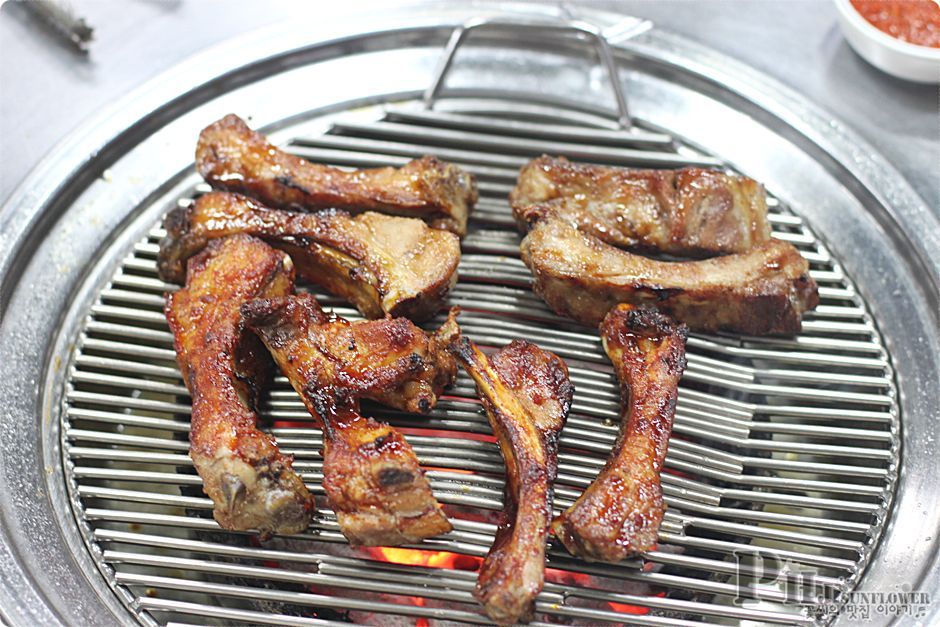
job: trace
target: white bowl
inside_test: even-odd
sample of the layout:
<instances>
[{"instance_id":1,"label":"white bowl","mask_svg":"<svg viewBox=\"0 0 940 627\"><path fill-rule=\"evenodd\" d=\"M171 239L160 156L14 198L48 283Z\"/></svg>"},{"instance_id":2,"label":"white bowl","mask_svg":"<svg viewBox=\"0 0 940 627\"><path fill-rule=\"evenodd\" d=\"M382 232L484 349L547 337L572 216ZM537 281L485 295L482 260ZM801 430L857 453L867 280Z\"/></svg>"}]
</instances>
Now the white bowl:
<instances>
[{"instance_id":1,"label":"white bowl","mask_svg":"<svg viewBox=\"0 0 940 627\"><path fill-rule=\"evenodd\" d=\"M840 25L845 37L853 49L867 61L881 70L900 78L921 83L940 83L940 49L908 43L895 38L872 25L854 8L849 0L834 0L838 13Z\"/></svg>"}]
</instances>

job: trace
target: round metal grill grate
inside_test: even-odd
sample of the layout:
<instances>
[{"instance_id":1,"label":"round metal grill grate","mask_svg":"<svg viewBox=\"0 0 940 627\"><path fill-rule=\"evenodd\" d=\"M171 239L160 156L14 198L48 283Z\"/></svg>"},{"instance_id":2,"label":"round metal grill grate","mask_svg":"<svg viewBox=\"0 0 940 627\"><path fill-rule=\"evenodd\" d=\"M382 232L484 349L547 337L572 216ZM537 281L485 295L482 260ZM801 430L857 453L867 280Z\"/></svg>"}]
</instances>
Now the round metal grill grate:
<instances>
[{"instance_id":1,"label":"round metal grill grate","mask_svg":"<svg viewBox=\"0 0 940 627\"><path fill-rule=\"evenodd\" d=\"M589 564L568 556L559 545L550 546L548 581L537 605L536 621L672 625L698 621L812 623L833 618L841 593L852 588L883 528L896 474L899 422L890 359L866 306L841 267L802 219L770 198L774 236L794 243L809 261L823 302L805 318L803 334L790 339L693 334L688 343L689 367L683 379L663 482L668 506L658 549L618 565ZM406 429L436 494L452 515L455 531L414 548L450 552L446 568L393 564L396 555L348 548L330 511L323 508L306 534L259 543L248 535L219 530L187 454L189 399L176 368L171 336L162 313L164 291L176 289L156 278L158 227L133 248L99 294L78 337L64 396L63 452L75 511L93 555L119 595L144 623L169 623L197 616L241 623L317 625L355 622L390 624L394 617L487 624L472 600L472 556L485 556L494 536L493 514L502 508L503 465L471 384L465 374L428 418L369 407L371 414ZM530 290L531 276L518 257L518 242L506 198L521 164L544 151L599 163L660 167L685 164L722 165L656 130L616 131L582 114L504 101L453 101L445 113L396 104L363 124L361 111L320 137L296 136L288 148L312 161L348 166L398 165L427 153L455 162L477 175L482 195L463 246L460 280L449 301L465 310L459 321L465 333L483 346L501 346L516 338L529 339L567 359L577 389L571 417L562 435L555 507L566 508L599 471L617 433L618 389L596 333L554 316ZM278 378L263 413L313 492L321 496L321 434L286 381ZM358 314L342 303L324 296L323 302L350 319ZM207 188L194 184L183 203Z\"/></svg>"}]
</instances>

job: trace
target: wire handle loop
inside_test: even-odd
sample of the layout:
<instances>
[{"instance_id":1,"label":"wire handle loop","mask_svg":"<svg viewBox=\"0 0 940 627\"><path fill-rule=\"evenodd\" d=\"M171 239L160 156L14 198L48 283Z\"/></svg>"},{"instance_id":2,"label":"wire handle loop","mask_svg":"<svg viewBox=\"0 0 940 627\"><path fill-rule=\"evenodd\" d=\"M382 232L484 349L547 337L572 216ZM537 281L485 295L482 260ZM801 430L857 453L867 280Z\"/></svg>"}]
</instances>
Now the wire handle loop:
<instances>
[{"instance_id":1,"label":"wire handle loop","mask_svg":"<svg viewBox=\"0 0 940 627\"><path fill-rule=\"evenodd\" d=\"M426 109L432 109L443 89L446 77L450 70L456 53L471 31L482 28L495 26L510 27L539 31L573 32L588 38L593 41L601 62L605 66L616 101L619 127L626 130L632 128L632 121L629 114L626 96L619 78L616 64L610 44L598 27L581 21L550 22L520 18L476 18L456 27L453 31L443 53L435 72L434 80L424 93L423 102Z\"/></svg>"}]
</instances>

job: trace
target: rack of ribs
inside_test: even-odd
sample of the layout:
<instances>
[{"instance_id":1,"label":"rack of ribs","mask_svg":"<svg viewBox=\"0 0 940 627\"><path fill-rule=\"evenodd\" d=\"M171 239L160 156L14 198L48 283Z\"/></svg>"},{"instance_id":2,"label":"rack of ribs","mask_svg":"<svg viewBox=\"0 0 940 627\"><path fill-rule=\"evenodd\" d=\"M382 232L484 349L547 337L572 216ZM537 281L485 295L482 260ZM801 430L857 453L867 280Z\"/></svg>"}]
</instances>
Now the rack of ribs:
<instances>
[{"instance_id":1,"label":"rack of ribs","mask_svg":"<svg viewBox=\"0 0 940 627\"><path fill-rule=\"evenodd\" d=\"M545 547L552 512L553 484L557 471L558 436L567 419L574 391L565 363L557 356L525 341L516 340L489 357L465 337L451 345L451 351L473 379L499 445L507 471L505 506L494 542L481 568L474 595L483 604L488 617L502 625L510 625L532 617L534 602L544 583Z\"/></svg>"},{"instance_id":2,"label":"rack of ribs","mask_svg":"<svg viewBox=\"0 0 940 627\"><path fill-rule=\"evenodd\" d=\"M556 204L558 212L576 222L579 228L609 244L625 248L695 257L744 252L767 242L771 236L767 214L766 193L762 185L750 178L717 170L691 167L677 170L634 169L573 163L564 158L542 156L523 167L511 197L514 214L523 231L532 219L530 207L547 203Z\"/></svg>"},{"instance_id":3,"label":"rack of ribs","mask_svg":"<svg viewBox=\"0 0 940 627\"><path fill-rule=\"evenodd\" d=\"M422 219L434 228L449 230L461 237L466 234L468 216L477 198L477 190L472 176L456 166L428 156L412 161L400 168L389 167L351 171L313 163L283 151L270 143L265 136L250 129L242 119L230 114L201 131L196 150L196 168L207 182L217 189L247 194L272 207L294 210L311 211L334 208L351 212L372 211Z\"/></svg>"},{"instance_id":4,"label":"rack of ribs","mask_svg":"<svg viewBox=\"0 0 940 627\"><path fill-rule=\"evenodd\" d=\"M254 301L241 307L247 326L257 333L312 415L319 421L324 433L323 486L344 535L354 545L397 545L414 542L449 531L452 527L432 493L412 448L396 429L360 414L359 398L367 398L408 411L429 412L444 387L453 381L457 366L445 347L459 332L453 313L443 327L430 336L404 318L352 322L324 312L311 294Z\"/></svg>"},{"instance_id":5,"label":"rack of ribs","mask_svg":"<svg viewBox=\"0 0 940 627\"><path fill-rule=\"evenodd\" d=\"M258 530L262 535L299 533L307 527L314 510L314 501L298 475L291 469L292 456L281 454L273 437L257 429L256 403L271 374L270 358L256 336L244 332L240 306L256 298L280 297L293 291L294 272L290 257L245 234L213 241L190 261L185 287L166 297L165 314L172 331L179 367L192 399L190 454L205 491L214 504L214 517L222 528L234 530Z\"/></svg>"},{"instance_id":6,"label":"rack of ribs","mask_svg":"<svg viewBox=\"0 0 940 627\"><path fill-rule=\"evenodd\" d=\"M242 232L255 236L288 253L295 263L299 277L351 302L368 318L378 318L388 314L422 320L432 317L442 306L447 295L457 280L457 269L460 259L460 241L452 233L433 229L419 220L368 212L353 216L341 211L326 211L318 213L300 213L271 209L245 196L222 192L214 192L202 196L189 206L176 208L167 215L164 224L167 233L160 245L158 271L164 281L179 281L184 275L186 259L214 239Z\"/></svg>"},{"instance_id":7,"label":"rack of ribs","mask_svg":"<svg viewBox=\"0 0 940 627\"><path fill-rule=\"evenodd\" d=\"M685 352L687 329L655 310L620 304L606 316L601 326L601 338L621 385L621 432L605 465L595 480L572 506L552 522L553 532L573 555L597 561L617 562L634 553L650 550L655 546L665 509L660 478L672 428L677 396L677 385L686 365Z\"/></svg>"},{"instance_id":8,"label":"rack of ribs","mask_svg":"<svg viewBox=\"0 0 940 627\"><path fill-rule=\"evenodd\" d=\"M595 328L618 303L651 304L697 331L727 330L754 335L799 333L803 312L814 308L819 301L817 284L809 275L808 263L791 244L773 238L745 252L702 260L682 261L660 261L624 251L580 230L574 221L549 211L535 222L521 244L521 257L534 275L533 289L555 312Z\"/></svg>"}]
</instances>

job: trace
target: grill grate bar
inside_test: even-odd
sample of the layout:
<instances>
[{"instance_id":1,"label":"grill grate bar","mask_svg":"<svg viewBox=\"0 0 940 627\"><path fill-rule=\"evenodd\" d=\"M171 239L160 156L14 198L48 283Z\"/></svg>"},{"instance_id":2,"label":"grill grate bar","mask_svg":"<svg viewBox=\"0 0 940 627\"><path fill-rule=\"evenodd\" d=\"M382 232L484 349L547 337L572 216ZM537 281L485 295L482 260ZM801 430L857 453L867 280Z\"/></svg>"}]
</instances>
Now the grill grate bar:
<instances>
[{"instance_id":1,"label":"grill grate bar","mask_svg":"<svg viewBox=\"0 0 940 627\"><path fill-rule=\"evenodd\" d=\"M890 406L893 401L890 396L863 392L851 392L793 385L783 386L748 382L747 369L752 379L757 372L754 368L743 369L726 366L719 366L720 362L705 356L689 354L688 380L724 386L729 389L767 396L790 396L801 399L817 399L873 405ZM571 348L578 345L567 332L552 330L541 332L531 325L504 321L467 311L462 322L463 329L476 336L482 345L501 345L517 337L520 332L525 333L546 348L554 351L566 358L602 364L609 370L598 350L599 339L580 343L586 348ZM160 325L163 317L161 312L106 305L96 305L93 309L96 314L126 321L122 324L103 327L97 322L89 328L125 336L128 340L140 335L151 341L159 340L166 348L162 354L164 359L171 360L176 358L169 347L173 345L169 332L137 327L127 322L147 322ZM890 387L890 380L883 378L879 380L869 376L861 380L864 385L879 381L883 387ZM806 380L821 379L823 374L797 372L796 377ZM856 382L852 375L844 375L837 379L840 383ZM146 347L152 358L157 347ZM92 339L90 347L98 340ZM111 297L113 290L105 296ZM346 313L339 309L338 314Z\"/></svg>"},{"instance_id":2,"label":"grill grate bar","mask_svg":"<svg viewBox=\"0 0 940 627\"><path fill-rule=\"evenodd\" d=\"M824 518L718 507L719 499L674 486L666 480L664 487L667 504L690 512L695 511L712 516L758 522L769 522L797 527L828 529L864 535L867 531L867 524ZM76 466L73 471L78 478L133 482L147 482L185 486L202 485L197 475L185 475L174 472L145 471ZM451 502L446 491L456 489L464 495L478 493L496 502L496 509L502 509L501 490L492 490L459 481L452 477L456 486L447 486L445 474L438 471L429 471L428 475L442 502ZM871 511L875 507L866 507L850 501L840 502L828 499L817 499L812 503L805 503L806 497L781 498L776 494L770 501L794 504L804 502L807 506L814 505L816 509ZM314 493L323 493L316 482L322 478L320 464L297 464L296 468ZM558 487L556 491L559 511L575 499L579 491ZM559 480L560 485L576 485L582 489L590 482L590 478L576 483L570 480ZM723 496L733 495L747 501L750 496L746 491L737 490ZM89 491L85 494L100 496Z\"/></svg>"},{"instance_id":3,"label":"grill grate bar","mask_svg":"<svg viewBox=\"0 0 940 627\"><path fill-rule=\"evenodd\" d=\"M824 547L849 551L859 551L863 545L860 541L820 535L809 531L794 531L758 526L721 519L710 519L684 514L680 516L671 511L667 511L666 517L671 520L702 529L721 531L752 538L762 538L801 544L807 546ZM117 488L100 487L86 484L79 486L79 493L82 497L206 510L211 510L212 504L208 498L180 496L172 494ZM489 496L468 495L456 485L454 492L448 490L441 482L434 479L432 474L430 481L436 497L443 503L455 505L468 505L494 510L502 510L502 494L495 490L488 491L478 487L475 492ZM703 511L692 502L672 497L666 497L671 506L683 512ZM572 499L556 498L555 509L557 514L572 503ZM747 510L729 511L731 515L737 515L739 520L748 520L748 515L759 513ZM322 488L314 483L309 486L316 494L323 494ZM701 512L716 515L717 507L711 511ZM486 544L481 547L482 553L486 553ZM765 514L765 518L773 521L773 517Z\"/></svg>"},{"instance_id":4,"label":"grill grate bar","mask_svg":"<svg viewBox=\"0 0 940 627\"><path fill-rule=\"evenodd\" d=\"M716 413L714 404L708 405L712 395L703 393L701 402L690 393L678 409L678 419L693 425L698 417L710 420L717 427L744 438L750 430L769 430L838 439L846 437L883 442L891 442L891 433L872 429L838 427L823 429L815 425L785 423L781 421L770 423L751 423L751 416L756 413L771 413L783 416L791 412L792 406L769 405L765 406L747 405L745 414L739 418L735 417L733 408L725 408L723 413ZM189 397L182 384L155 380L149 380L138 385L136 378L91 371L76 371L73 378L77 382L100 386L109 385L115 390L137 390L183 397ZM585 385L585 395L573 407L574 414L616 419L619 415L618 401L612 395L594 391ZM776 386L746 385L730 385L716 378L692 375L689 380L710 383L731 390L784 394L783 389ZM282 415L286 412L295 412L305 417L305 410L301 399L292 396L271 399L268 404L274 415ZM468 386L460 386L452 391L450 403L463 403L453 408L473 412L477 411L477 404L471 396L474 391ZM863 419L886 422L891 419L888 412L855 412L846 418L854 420ZM823 389L817 395L813 389L800 390L796 387L796 398L816 398L837 400L837 396L826 394ZM105 403L114 395L87 396L85 392L73 392L76 399L89 400ZM857 394L845 399L856 403L868 400L863 395ZM796 413L805 415L807 411L797 408ZM432 412L431 417L441 414Z\"/></svg>"},{"instance_id":5,"label":"grill grate bar","mask_svg":"<svg viewBox=\"0 0 940 627\"><path fill-rule=\"evenodd\" d=\"M890 459L891 449L788 441L765 440L748 437L746 430L725 429L730 435L719 432L720 427L692 417L677 410L676 431L736 447L750 447L762 450L836 456L856 456L868 459ZM467 408L461 413L454 401L450 401L452 408L440 407L426 415L416 418L390 410L377 413L378 417L391 418L394 424L417 428L460 431L489 435L487 419L479 413L477 403L468 402L464 404ZM191 410L188 405L160 400L78 391L72 391L67 396L72 403L86 403L109 407L118 407L179 414L189 414ZM561 437L561 447L592 450L600 452L609 451L617 434L609 429L606 433L592 421L583 422L589 429L578 429L579 417L569 418L570 429ZM305 410L292 411L269 411L268 415L274 419L291 420L311 420Z\"/></svg>"},{"instance_id":6,"label":"grill grate bar","mask_svg":"<svg viewBox=\"0 0 940 627\"><path fill-rule=\"evenodd\" d=\"M440 450L430 449L426 446L414 445L415 450L424 466L434 468L455 468L461 470L471 470L501 476L504 472L502 461L497 460L486 462L464 458L464 463L451 452L446 456L442 454L434 455ZM687 498L694 496L697 501L715 506L719 505L720 497L724 490L671 474L664 482L664 489L667 494L681 495ZM160 439L137 436L122 436L129 439L119 440L117 436L100 436L72 429L66 436L72 441L119 444L137 447L158 448L151 443ZM562 495L566 492L564 486L586 487L597 473L599 466L575 466L569 462L564 465L564 471L560 473L557 481ZM321 461L307 461L311 456L320 459L320 452L304 451L285 446L284 450L296 456L295 468L306 473L305 477L319 476L322 466ZM432 471L431 476L452 480L471 489L474 483L487 484L501 488L501 482L484 476L446 475L446 470ZM92 467L84 468L76 467L74 472L93 474L98 478L130 479L134 471ZM175 442L176 446L164 447L172 450L189 451L185 442ZM165 476L165 482L174 482L173 473ZM136 454L135 461L147 463ZM415 441L420 442L419 437L413 437ZM321 446L320 442L310 442Z\"/></svg>"},{"instance_id":7,"label":"grill grate bar","mask_svg":"<svg viewBox=\"0 0 940 627\"><path fill-rule=\"evenodd\" d=\"M864 375L848 375L837 373L806 370L790 370L755 368L724 363L704 355L689 355L690 367L720 372L725 376L746 383L762 380L789 380L823 384L837 383L844 385L885 388L891 386L888 378ZM160 377L179 380L178 369L166 366L158 366L145 362L83 354L76 357L76 364L85 367L129 374ZM110 323L91 322L88 326L88 330L115 335L123 335L131 339L134 327L127 327ZM593 394L604 395L615 400L616 394L610 391L607 384L588 391ZM490 324L496 327L506 326L507 330L525 331L524 327L520 327L503 321L490 319ZM272 393L273 398L283 397L284 391L275 389ZM575 384L593 385L593 381L582 379ZM553 330L553 334L567 336L568 332ZM170 341L168 334L164 340L168 345ZM576 379L581 374L574 374ZM467 313L468 318L473 314Z\"/></svg>"},{"instance_id":8,"label":"grill grate bar","mask_svg":"<svg viewBox=\"0 0 940 627\"><path fill-rule=\"evenodd\" d=\"M838 512L875 513L881 508L880 500L875 502L853 501L814 497L803 494L772 493L751 491L726 487L709 491L710 486L689 481L668 473L664 480L664 489L667 494L696 494L698 499L707 503L716 504L716 497L759 503L771 503L794 506L799 505ZM70 446L69 453L75 459L104 459L114 461L161 465L168 464L185 467L192 466L187 455L115 449L101 449L92 447ZM789 489L801 492L808 489L819 493L819 485L795 481L789 485ZM316 462L307 462L300 458L295 466L299 471L318 469ZM448 462L453 460L420 455L426 466ZM727 474L728 479L737 479L744 484L746 477ZM88 472L109 473L107 469L88 468ZM588 468L574 468L578 472L590 476ZM573 470L569 464L562 464L563 470ZM583 481L571 481L572 484L583 485ZM123 474L123 478L130 479L131 474ZM877 499L870 489L867 494ZM132 471L121 470L115 472L128 473ZM766 487L783 487L775 484ZM763 485L758 478L756 485ZM467 464L475 464L471 459ZM688 483L694 484L690 490ZM673 466L679 465L672 461ZM566 479L568 475L562 474Z\"/></svg>"},{"instance_id":9,"label":"grill grate bar","mask_svg":"<svg viewBox=\"0 0 940 627\"><path fill-rule=\"evenodd\" d=\"M802 552L792 549L771 548L694 536L686 536L665 530L661 533L663 546L685 546L705 548L711 554L719 554L730 558L734 553L743 551L758 552L766 556L778 559L789 559L793 563L821 566L838 571L853 571L854 561L819 554ZM141 525L217 531L219 527L211 517L187 516L146 512L142 513L93 507L87 510L89 519L137 526ZM464 549L467 554L483 556L487 549L487 536L463 530L468 521L457 521L456 530L444 537L460 540L464 544L452 543L441 547L447 550ZM339 534L330 535L324 530L336 528L335 521L330 525L331 513L321 510L318 525L323 531L290 537L300 540L345 542ZM614 567L568 561L566 569L575 572L592 572L604 575L617 575ZM661 553L666 557L659 559L660 551L654 551L643 555L652 562L700 559L673 553ZM821 576L818 582L835 587L840 585L841 579ZM564 559L564 553L554 549L550 553L556 558ZM722 560L722 571L734 565L731 561ZM492 535L495 531L495 525L486 525L486 532ZM392 565L385 562L382 568L389 569ZM632 565L633 561L626 561L621 565ZM103 534L112 530L101 530ZM401 567L411 571L412 567Z\"/></svg>"},{"instance_id":10,"label":"grill grate bar","mask_svg":"<svg viewBox=\"0 0 940 627\"><path fill-rule=\"evenodd\" d=\"M742 466L738 464L728 464L697 454L697 450L691 443L679 440L681 444L670 450L668 459L680 470L682 461L688 462L692 468L703 466L708 468L702 472L707 476L709 472L724 472L716 477L724 479L735 477L734 473L740 473ZM589 458L569 451L563 451L560 456L561 462L569 468L598 468L602 463L593 458ZM95 410L79 410L75 413L70 410L70 416L99 420L103 413L106 417L105 422L116 423L114 412L99 412ZM135 462L148 463L147 455L158 455L159 454L139 451L125 451L120 449L106 448L116 455L132 455ZM70 450L72 455L82 455L89 456L93 454L94 448L72 446ZM177 423L170 420L173 431L188 431L188 423ZM117 424L133 425L140 417ZM306 455L303 450L298 450L294 452L305 457ZM460 454L462 460L466 454L466 449L462 449ZM68 437L72 437L75 433L69 430ZM89 415L88 411L94 411L97 413ZM413 436L416 440L421 436ZM439 442L441 438L433 438ZM140 426L150 426L148 423ZM603 448L602 444L597 448ZM183 428L178 427L182 424Z\"/></svg>"},{"instance_id":11,"label":"grill grate bar","mask_svg":"<svg viewBox=\"0 0 940 627\"><path fill-rule=\"evenodd\" d=\"M788 479L753 475L741 476L744 460L739 457L731 457L736 463L727 463L699 453L703 448L682 440L676 440L677 444L671 448L667 459L673 467L706 477L741 483L786 489L794 489L797 485L809 490L880 494L873 487L850 483L810 481L804 480L797 482ZM575 437L565 437L562 441L563 449L559 458L562 464L585 466L595 468L602 464L601 460L587 461L572 450L594 450L601 452L610 448L616 435L611 434L605 439L586 440ZM184 430L186 424L170 420L163 423L154 423L147 417L132 417L122 422L118 413L79 409L69 415L112 423L167 428L176 431ZM809 466L789 465L787 466L813 472L834 471L842 477L871 476L862 466L857 474L847 470L856 467L839 464L825 464L807 462ZM392 420L396 424L424 429L434 429L454 424L446 421L428 421L423 418L419 421ZM817 447L811 450L817 453L826 452L840 456L849 453L846 447ZM465 430L486 434L488 429L484 420L476 419L476 424ZM884 457L884 449L862 449L865 456L875 459ZM101 442L134 442L130 440L113 439L119 436L102 436ZM437 454L432 462L439 465L447 459ZM294 453L302 458L308 454L302 449L293 449ZM119 396L110 406L123 406ZM146 454L141 454L137 461L146 462ZM77 437L73 431L69 431L69 437ZM77 399L79 393L73 393L71 398ZM313 445L315 440L302 444ZM462 460L451 456L449 460ZM85 394L84 400L92 396Z\"/></svg>"},{"instance_id":12,"label":"grill grate bar","mask_svg":"<svg viewBox=\"0 0 940 627\"><path fill-rule=\"evenodd\" d=\"M599 143L617 146L646 145L671 148L674 142L670 135L645 131L634 128L627 130L609 130L570 125L535 123L516 120L503 120L466 114L460 115L433 110L413 110L388 108L385 113L385 119L391 122L401 122L456 129L478 131L489 134L547 138L564 141Z\"/></svg>"},{"instance_id":13,"label":"grill grate bar","mask_svg":"<svg viewBox=\"0 0 940 627\"><path fill-rule=\"evenodd\" d=\"M120 577L124 581L136 583L141 581L152 587L167 587L178 590L195 591L247 599L261 599L322 608L376 612L423 618L454 620L476 624L488 624L484 617L470 612L454 610L442 610L392 603L383 603L346 598L346 604L343 598L326 595L297 592L284 592L245 586L236 586L165 577L135 578L127 574ZM144 598L138 599L141 606L157 609L187 610L209 616L217 616L215 610L223 610L218 616L249 623L254 621L258 612L220 608L169 600ZM261 622L267 624L287 624L310 625L309 619L284 615L260 614L272 617Z\"/></svg>"},{"instance_id":14,"label":"grill grate bar","mask_svg":"<svg viewBox=\"0 0 940 627\"><path fill-rule=\"evenodd\" d=\"M280 625L306 627L347 627L351 623L343 622L325 621L318 619L223 607L222 606L155 598L145 596L138 598L136 603L140 608L155 611L170 611L185 614L238 621L247 624L253 623L271 625ZM195 591L210 594L225 594L236 597L274 600L275 595L271 595L269 590L258 590L170 578L148 577L128 573L116 572L115 577L118 582L128 585L146 585L150 588L170 588L178 590ZM304 597L295 601L299 603L308 599Z\"/></svg>"},{"instance_id":15,"label":"grill grate bar","mask_svg":"<svg viewBox=\"0 0 940 627\"><path fill-rule=\"evenodd\" d=\"M474 332L482 343L490 342L501 344L513 334L524 333L538 336L540 342L552 347L557 352L566 352L569 356L607 366L598 353L599 338L578 341L576 332L555 329L543 330L534 325L510 320L492 319L474 312L465 312L461 320L462 326ZM702 354L693 353L689 355L690 376L699 376L697 369L721 374L719 381L738 386L761 385L755 391L765 394L775 391L772 386L751 383L757 378L774 379L788 378L797 381L887 387L891 381L883 376L830 374L831 379L826 379L827 373L816 371L797 371L757 368L725 363ZM122 338L127 341L143 340L168 348L172 347L172 336L168 331L131 325L140 317L139 313L129 314L135 317L130 321L127 311L137 312L137 310L109 305L107 309L97 308L96 311L111 318L126 320L122 323L94 321L89 323L87 330ZM883 395L846 396L846 398L877 404L887 404ZM110 300L120 300L121 291L107 290L102 297ZM784 395L788 389L809 390L808 394L820 394L815 388L779 388ZM157 312L151 312L153 322L159 324ZM348 313L342 308L334 308L341 315Z\"/></svg>"},{"instance_id":16,"label":"grill grate bar","mask_svg":"<svg viewBox=\"0 0 940 627\"><path fill-rule=\"evenodd\" d=\"M110 550L105 550L103 557L106 562L114 564L128 564L172 570L180 569L216 575L222 575L305 585L361 589L362 581L301 571L207 560ZM473 601L469 592L437 588L432 577L424 586L408 586L395 583L381 583L370 579L369 586L377 592L409 597L420 596L424 598L469 604ZM750 591L746 588L740 590L729 584L710 582L657 573L638 573L632 570L623 570L622 578L629 581L645 580L665 582L678 587L724 595L735 595L742 591L746 597ZM561 605L556 600L540 601L536 602L542 607L541 612L551 615L562 609L570 611L572 616L591 616L583 613L597 611ZM771 600L775 596L784 601L783 593L768 592L766 596ZM658 617L651 617L654 624L663 624ZM348 609L370 609L349 604ZM606 620L617 620L616 615ZM557 596L543 593L550 598ZM346 600L355 600L345 596Z\"/></svg>"},{"instance_id":17,"label":"grill grate bar","mask_svg":"<svg viewBox=\"0 0 940 627\"><path fill-rule=\"evenodd\" d=\"M337 122L332 126L331 133L340 136L366 136L370 138L382 138L409 142L409 144L456 145L480 150L486 154L493 152L500 154L508 153L533 156L543 153L564 153L572 159L597 159L607 163L654 163L667 165L688 164L720 166L719 160L704 157L688 158L671 151L635 150L622 147L608 147L600 145L527 138L518 138L508 135L427 126L419 127L387 121L365 124L347 122ZM315 145L320 138L294 140L299 145Z\"/></svg>"},{"instance_id":18,"label":"grill grate bar","mask_svg":"<svg viewBox=\"0 0 940 627\"><path fill-rule=\"evenodd\" d=\"M308 153L306 149L313 148L343 149L348 148L363 152L394 156L416 158L431 154L460 165L471 164L510 168L517 171L529 160L541 151L526 150L523 156L507 156L507 152L513 152L513 142L506 138L498 138L490 142L481 136L468 133L460 133L466 140L462 142L451 140L450 145L474 145L468 142L472 137L475 144L489 143L491 148L498 148L499 152L486 152L446 147L445 143L437 144L428 142L416 143L339 135L297 138L292 142L291 151L301 156L316 158L316 153ZM662 168L681 165L718 166L721 162L707 157L695 157L666 152L656 152L625 149L611 149L584 145L574 147L578 157L611 164ZM439 139L444 133L437 132L432 135L428 129L423 129L428 135L427 140ZM499 193L510 191L505 187L488 187ZM481 181L483 190L488 188L487 181ZM555 145L546 141L545 146ZM552 152L562 152L562 150L548 150Z\"/></svg>"},{"instance_id":19,"label":"grill grate bar","mask_svg":"<svg viewBox=\"0 0 940 627\"><path fill-rule=\"evenodd\" d=\"M167 564L138 553L105 552L105 559L111 561L147 565L159 568L169 566L210 573L237 573L245 576L270 578L275 577L274 581L282 581L280 573L287 573L282 580L311 585L327 585L337 587L361 585L359 581L352 582L342 577L322 577L318 575L247 566L225 566L217 562L209 562L180 558L169 558ZM291 593L289 598L277 599L292 602L305 602L322 607L357 610L370 612L377 611L411 616L489 624L489 619L474 613L450 609L424 608L409 605L305 593ZM579 608L563 607L556 602L542 603L537 609L546 614L560 614L560 610L568 610L570 616L590 618L600 614L607 620L616 619L616 613ZM172 583L178 586L193 586L196 582L187 581L183 583L178 579L150 576L136 578L135 583L151 586ZM673 624L696 625L690 621L668 622L663 618L642 616L633 624L644 625L656 625ZM405 586L394 586L370 580L369 585L379 592ZM428 599L440 594L425 587L412 590ZM217 587L216 592L233 594L237 591L231 586L226 586L227 591ZM465 593L459 596L469 601L470 593ZM266 598L274 600L278 597L267 593ZM124 577L124 581L133 581L131 577ZM248 589L242 592L248 595ZM265 589L258 592L270 592Z\"/></svg>"}]
</instances>

